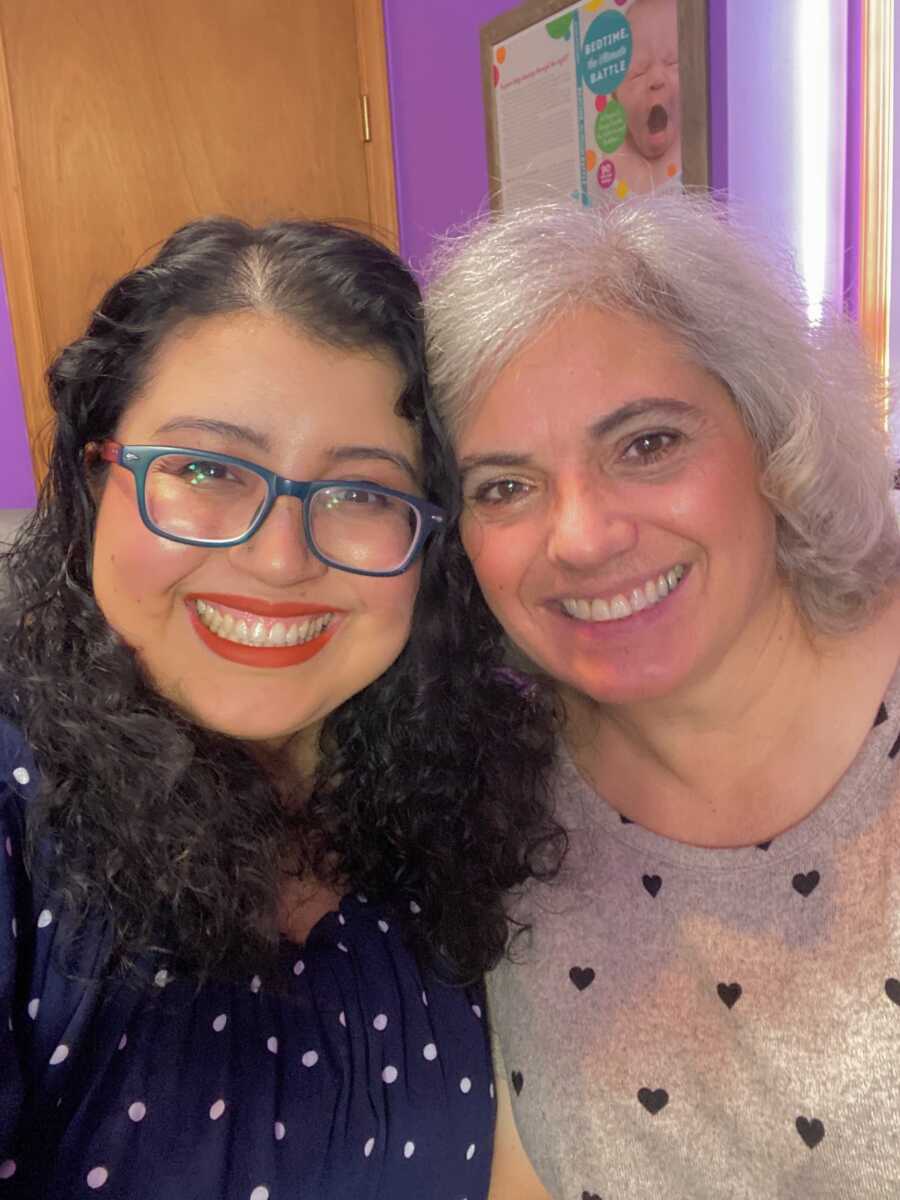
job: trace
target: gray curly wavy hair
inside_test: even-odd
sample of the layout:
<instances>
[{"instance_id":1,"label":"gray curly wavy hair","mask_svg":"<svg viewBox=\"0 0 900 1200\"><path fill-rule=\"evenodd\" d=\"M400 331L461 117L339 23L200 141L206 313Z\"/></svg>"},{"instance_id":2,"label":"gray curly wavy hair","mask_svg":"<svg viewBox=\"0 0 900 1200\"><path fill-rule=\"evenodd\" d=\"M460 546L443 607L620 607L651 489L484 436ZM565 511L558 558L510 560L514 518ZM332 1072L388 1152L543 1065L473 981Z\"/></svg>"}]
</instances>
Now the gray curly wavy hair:
<instances>
[{"instance_id":1,"label":"gray curly wavy hair","mask_svg":"<svg viewBox=\"0 0 900 1200\"><path fill-rule=\"evenodd\" d=\"M890 496L894 471L883 421L886 391L861 350L854 327L839 315L813 326L805 317L805 298L790 265L762 256L750 236L737 230L725 207L706 197L669 195L586 209L567 202L546 203L479 222L444 242L434 258L426 304L431 382L438 416L452 440L505 365L543 328L582 304L652 320L678 338L695 361L726 386L758 450L762 491L777 516L777 562L802 614L821 632L836 633L859 627L869 619L900 572L900 531Z\"/></svg>"}]
</instances>

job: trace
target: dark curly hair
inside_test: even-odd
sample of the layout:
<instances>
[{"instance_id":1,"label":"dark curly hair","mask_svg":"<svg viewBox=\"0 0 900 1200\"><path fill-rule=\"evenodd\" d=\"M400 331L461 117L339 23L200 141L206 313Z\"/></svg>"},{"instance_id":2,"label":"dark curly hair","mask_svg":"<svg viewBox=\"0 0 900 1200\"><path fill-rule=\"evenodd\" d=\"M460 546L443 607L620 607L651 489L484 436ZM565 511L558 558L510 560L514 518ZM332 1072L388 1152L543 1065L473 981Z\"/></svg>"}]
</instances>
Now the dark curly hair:
<instances>
[{"instance_id":1,"label":"dark curly hair","mask_svg":"<svg viewBox=\"0 0 900 1200\"><path fill-rule=\"evenodd\" d=\"M418 955L460 980L472 979L500 957L508 937L502 894L529 877L552 875L565 838L546 812L544 780L552 758L555 718L551 705L499 673L501 639L453 536L427 549L410 642L392 669L329 715L321 733L319 766L314 780L285 779L283 768L265 771L241 742L204 728L153 689L133 652L107 624L92 594L91 557L101 465L91 464L88 446L111 436L167 335L184 320L249 309L287 316L305 333L335 347L387 351L399 363L407 381L397 409L421 434L429 496L453 504L455 491L440 435L427 416L420 297L414 277L391 252L358 232L315 222L279 222L259 229L225 218L191 222L167 240L151 263L126 275L107 292L83 336L62 351L47 373L56 426L50 465L35 514L3 559L10 589L0 612L0 705L22 729L36 757L43 784L29 817L31 844L56 846L50 873L75 926L89 915L107 922L112 970L161 956L195 978L240 976L275 961L277 896L289 847L291 874L364 893L394 910ZM300 790L304 803L284 803Z\"/></svg>"}]
</instances>

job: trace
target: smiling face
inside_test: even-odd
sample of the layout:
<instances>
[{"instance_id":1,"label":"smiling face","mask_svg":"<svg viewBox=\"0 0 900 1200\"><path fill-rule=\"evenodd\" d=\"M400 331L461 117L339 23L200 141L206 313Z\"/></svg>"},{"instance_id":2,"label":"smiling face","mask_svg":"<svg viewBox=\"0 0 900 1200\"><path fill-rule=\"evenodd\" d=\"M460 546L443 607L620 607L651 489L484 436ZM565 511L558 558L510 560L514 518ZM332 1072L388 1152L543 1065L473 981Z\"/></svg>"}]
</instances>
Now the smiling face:
<instances>
[{"instance_id":1,"label":"smiling face","mask_svg":"<svg viewBox=\"0 0 900 1200\"><path fill-rule=\"evenodd\" d=\"M315 731L329 713L384 672L399 655L408 637L419 574L416 566L398 577L370 578L330 568L311 555L304 538L300 501L281 496L263 525L247 543L229 548L197 548L155 536L140 520L133 474L112 464L104 482L98 509L92 579L97 602L109 623L136 652L159 691L205 726L237 738L277 743L303 729ZM399 368L386 357L334 349L312 340L281 319L243 313L192 322L168 337L151 366L148 382L123 415L114 437L123 444L183 447L239 456L293 479L362 479L420 495L418 438L412 426L393 411L404 384Z\"/></svg>"},{"instance_id":2,"label":"smiling face","mask_svg":"<svg viewBox=\"0 0 900 1200\"><path fill-rule=\"evenodd\" d=\"M633 42L633 51L628 73L615 94L626 112L630 139L645 158L653 160L665 155L680 137L680 88L676 0L637 0L628 13Z\"/></svg>"},{"instance_id":3,"label":"smiling face","mask_svg":"<svg viewBox=\"0 0 900 1200\"><path fill-rule=\"evenodd\" d=\"M775 567L775 521L760 493L754 447L724 386L689 360L681 346L660 327L637 318L583 308L543 332L507 366L458 430L457 449L464 478L463 541L489 605L511 638L538 666L578 693L612 705L679 695L715 673L781 609L784 593Z\"/></svg>"}]
</instances>

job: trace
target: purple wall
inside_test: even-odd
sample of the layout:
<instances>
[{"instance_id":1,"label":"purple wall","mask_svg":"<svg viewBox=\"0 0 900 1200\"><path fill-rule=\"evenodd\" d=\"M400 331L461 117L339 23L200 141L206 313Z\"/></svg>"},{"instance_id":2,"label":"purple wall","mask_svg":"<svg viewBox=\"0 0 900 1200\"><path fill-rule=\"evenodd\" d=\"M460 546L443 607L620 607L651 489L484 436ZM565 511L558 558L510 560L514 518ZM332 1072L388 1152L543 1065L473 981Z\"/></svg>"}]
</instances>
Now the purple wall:
<instances>
[{"instance_id":1,"label":"purple wall","mask_svg":"<svg viewBox=\"0 0 900 1200\"><path fill-rule=\"evenodd\" d=\"M0 265L0 508L27 508L34 504L35 492L25 428L23 407L3 274Z\"/></svg>"},{"instance_id":2,"label":"purple wall","mask_svg":"<svg viewBox=\"0 0 900 1200\"><path fill-rule=\"evenodd\" d=\"M426 4L404 0L383 0L391 93L398 208L402 253L418 268L430 255L433 236L473 217L487 202L488 189L479 42L479 27L515 5L516 0L430 0Z\"/></svg>"}]
</instances>

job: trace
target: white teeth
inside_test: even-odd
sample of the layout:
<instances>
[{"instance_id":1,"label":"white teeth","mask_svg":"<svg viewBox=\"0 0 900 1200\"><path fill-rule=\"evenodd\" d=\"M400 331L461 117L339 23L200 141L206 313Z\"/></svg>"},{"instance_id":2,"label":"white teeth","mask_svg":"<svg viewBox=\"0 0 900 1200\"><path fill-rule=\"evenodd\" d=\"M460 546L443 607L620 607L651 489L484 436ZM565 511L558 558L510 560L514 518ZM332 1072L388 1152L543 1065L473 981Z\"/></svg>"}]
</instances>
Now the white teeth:
<instances>
[{"instance_id":1,"label":"white teeth","mask_svg":"<svg viewBox=\"0 0 900 1200\"><path fill-rule=\"evenodd\" d=\"M591 617L592 621L606 621L610 619L610 612L608 603L602 599L595 599L590 603Z\"/></svg>"},{"instance_id":2,"label":"white teeth","mask_svg":"<svg viewBox=\"0 0 900 1200\"><path fill-rule=\"evenodd\" d=\"M656 604L665 599L680 583L688 569L682 564L677 565L641 586L633 589L628 597L621 593L616 595L609 601L599 598L591 600L568 597L560 602L562 608L569 616L579 620L597 622L621 620Z\"/></svg>"},{"instance_id":3,"label":"white teeth","mask_svg":"<svg viewBox=\"0 0 900 1200\"><path fill-rule=\"evenodd\" d=\"M318 636L331 622L333 614L327 613L301 621L289 624L277 620L270 628L263 619L248 620L234 617L231 613L223 613L211 603L198 599L195 603L196 612L202 623L219 637L243 645L274 648L303 644ZM589 616L591 602L585 602Z\"/></svg>"}]
</instances>

